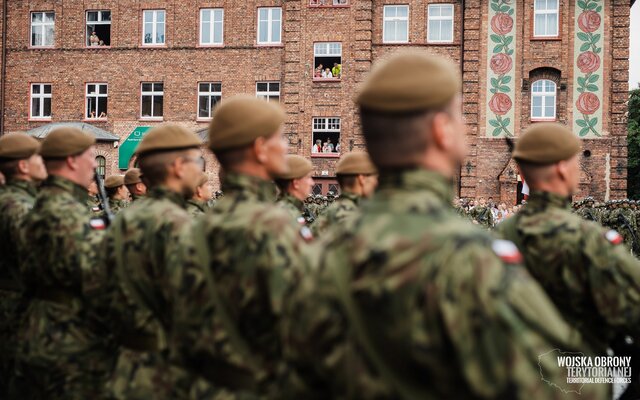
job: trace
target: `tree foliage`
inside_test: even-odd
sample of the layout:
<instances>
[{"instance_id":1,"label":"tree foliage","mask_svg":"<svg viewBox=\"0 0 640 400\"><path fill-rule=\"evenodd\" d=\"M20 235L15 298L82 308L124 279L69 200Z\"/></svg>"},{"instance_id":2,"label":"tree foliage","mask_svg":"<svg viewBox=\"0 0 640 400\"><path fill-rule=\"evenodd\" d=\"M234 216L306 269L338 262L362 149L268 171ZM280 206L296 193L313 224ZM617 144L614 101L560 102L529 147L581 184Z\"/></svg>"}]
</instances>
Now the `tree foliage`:
<instances>
[{"instance_id":1,"label":"tree foliage","mask_svg":"<svg viewBox=\"0 0 640 400\"><path fill-rule=\"evenodd\" d=\"M640 200L640 88L630 91L628 110L628 172L627 178L628 198L633 199Z\"/></svg>"}]
</instances>

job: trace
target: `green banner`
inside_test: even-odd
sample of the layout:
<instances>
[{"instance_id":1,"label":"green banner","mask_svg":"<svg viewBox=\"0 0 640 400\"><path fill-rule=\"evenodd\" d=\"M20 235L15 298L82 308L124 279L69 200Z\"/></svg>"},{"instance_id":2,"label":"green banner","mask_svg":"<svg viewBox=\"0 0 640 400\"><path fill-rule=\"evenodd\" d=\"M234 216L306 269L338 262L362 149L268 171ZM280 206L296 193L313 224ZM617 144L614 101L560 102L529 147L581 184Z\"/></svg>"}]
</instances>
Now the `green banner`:
<instances>
[{"instance_id":1,"label":"green banner","mask_svg":"<svg viewBox=\"0 0 640 400\"><path fill-rule=\"evenodd\" d=\"M119 169L124 170L128 169L130 160L134 153L137 147L143 138L150 127L136 127L133 131L127 138L119 147L119 158L118 165Z\"/></svg>"}]
</instances>

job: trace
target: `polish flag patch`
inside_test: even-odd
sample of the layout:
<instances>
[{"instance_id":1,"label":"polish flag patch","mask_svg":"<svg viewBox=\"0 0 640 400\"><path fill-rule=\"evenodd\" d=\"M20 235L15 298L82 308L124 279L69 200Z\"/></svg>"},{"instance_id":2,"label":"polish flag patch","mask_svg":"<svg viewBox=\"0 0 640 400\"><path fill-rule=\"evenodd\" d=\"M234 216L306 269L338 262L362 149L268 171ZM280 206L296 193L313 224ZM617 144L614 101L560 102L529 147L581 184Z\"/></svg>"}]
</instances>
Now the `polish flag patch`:
<instances>
[{"instance_id":1,"label":"polish flag patch","mask_svg":"<svg viewBox=\"0 0 640 400\"><path fill-rule=\"evenodd\" d=\"M624 240L622 236L615 230L610 230L605 233L605 238L611 243L615 245L621 244Z\"/></svg>"},{"instance_id":2,"label":"polish flag patch","mask_svg":"<svg viewBox=\"0 0 640 400\"><path fill-rule=\"evenodd\" d=\"M301 216L297 218L297 222L301 225L306 225L306 219L303 217Z\"/></svg>"},{"instance_id":3,"label":"polish flag patch","mask_svg":"<svg viewBox=\"0 0 640 400\"><path fill-rule=\"evenodd\" d=\"M494 240L492 244L492 249L497 256L504 262L508 264L515 264L523 262L523 257L517 247L513 242L506 240Z\"/></svg>"},{"instance_id":4,"label":"polish flag patch","mask_svg":"<svg viewBox=\"0 0 640 400\"><path fill-rule=\"evenodd\" d=\"M98 218L95 218L90 220L90 225L92 229L97 230L104 230L106 229L106 225L104 221L102 219Z\"/></svg>"},{"instance_id":5,"label":"polish flag patch","mask_svg":"<svg viewBox=\"0 0 640 400\"><path fill-rule=\"evenodd\" d=\"M305 226L303 226L300 230L300 234L303 239L308 242L309 242L313 241L314 237L312 232L309 227Z\"/></svg>"}]
</instances>

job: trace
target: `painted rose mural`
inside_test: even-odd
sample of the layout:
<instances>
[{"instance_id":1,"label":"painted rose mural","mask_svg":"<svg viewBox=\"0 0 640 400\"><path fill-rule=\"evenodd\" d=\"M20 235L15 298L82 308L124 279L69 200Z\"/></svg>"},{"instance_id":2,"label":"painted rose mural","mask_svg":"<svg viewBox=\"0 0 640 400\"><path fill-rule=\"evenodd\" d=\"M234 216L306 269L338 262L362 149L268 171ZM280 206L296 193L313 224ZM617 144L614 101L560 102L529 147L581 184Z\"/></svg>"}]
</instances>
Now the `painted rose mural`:
<instances>
[{"instance_id":1,"label":"painted rose mural","mask_svg":"<svg viewBox=\"0 0 640 400\"><path fill-rule=\"evenodd\" d=\"M603 23L604 19L603 0L578 0L576 4L575 31L575 41L574 50L575 58L574 81L574 131L582 138L602 137L602 118L603 114L602 105L602 85L603 65L602 61L603 49Z\"/></svg>"},{"instance_id":2,"label":"painted rose mural","mask_svg":"<svg viewBox=\"0 0 640 400\"><path fill-rule=\"evenodd\" d=\"M515 68L514 70L516 32L513 21L516 17L515 0L489 0L489 10L490 22L488 31L487 86L487 114L486 118L487 124L486 131L488 137L513 137L515 120L514 116Z\"/></svg>"}]
</instances>

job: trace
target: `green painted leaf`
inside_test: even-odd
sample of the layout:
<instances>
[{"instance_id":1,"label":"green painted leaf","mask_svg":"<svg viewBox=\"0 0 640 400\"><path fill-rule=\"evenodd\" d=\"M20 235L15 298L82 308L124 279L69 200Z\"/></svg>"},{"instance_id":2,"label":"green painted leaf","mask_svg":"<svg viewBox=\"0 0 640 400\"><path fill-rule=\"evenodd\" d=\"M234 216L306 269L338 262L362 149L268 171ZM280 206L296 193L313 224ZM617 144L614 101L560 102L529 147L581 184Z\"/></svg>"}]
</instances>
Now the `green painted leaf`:
<instances>
[{"instance_id":1,"label":"green painted leaf","mask_svg":"<svg viewBox=\"0 0 640 400\"><path fill-rule=\"evenodd\" d=\"M510 7L508 5L504 5L500 7L500 12L505 13L507 13L509 11Z\"/></svg>"},{"instance_id":2,"label":"green painted leaf","mask_svg":"<svg viewBox=\"0 0 640 400\"><path fill-rule=\"evenodd\" d=\"M495 87L499 85L498 80L497 78L491 78L491 85Z\"/></svg>"},{"instance_id":3,"label":"green painted leaf","mask_svg":"<svg viewBox=\"0 0 640 400\"><path fill-rule=\"evenodd\" d=\"M494 127L501 127L500 123L498 121L494 120L489 120L489 124Z\"/></svg>"},{"instance_id":4,"label":"green painted leaf","mask_svg":"<svg viewBox=\"0 0 640 400\"><path fill-rule=\"evenodd\" d=\"M490 88L490 92L493 94L496 94L497 92L497 90L492 88L491 90Z\"/></svg>"},{"instance_id":5,"label":"green painted leaf","mask_svg":"<svg viewBox=\"0 0 640 400\"><path fill-rule=\"evenodd\" d=\"M579 88L576 90L580 93L583 93L584 91L584 89L583 88Z\"/></svg>"},{"instance_id":6,"label":"green painted leaf","mask_svg":"<svg viewBox=\"0 0 640 400\"><path fill-rule=\"evenodd\" d=\"M514 9L512 9L514 8L510 9L508 13L509 15L513 15L514 13Z\"/></svg>"},{"instance_id":7,"label":"green painted leaf","mask_svg":"<svg viewBox=\"0 0 640 400\"><path fill-rule=\"evenodd\" d=\"M492 133L493 136L499 136L502 130L502 128L500 127L496 128L495 128Z\"/></svg>"},{"instance_id":8,"label":"green painted leaf","mask_svg":"<svg viewBox=\"0 0 640 400\"><path fill-rule=\"evenodd\" d=\"M593 128L594 127L597 125L598 119L599 118L594 118L589 121L588 125Z\"/></svg>"},{"instance_id":9,"label":"green painted leaf","mask_svg":"<svg viewBox=\"0 0 640 400\"><path fill-rule=\"evenodd\" d=\"M587 51L591 46L591 43L585 43L580 47L580 51L583 52Z\"/></svg>"},{"instance_id":10,"label":"green painted leaf","mask_svg":"<svg viewBox=\"0 0 640 400\"><path fill-rule=\"evenodd\" d=\"M491 7L493 11L498 12L499 12L499 6L494 2L492 2Z\"/></svg>"},{"instance_id":11,"label":"green painted leaf","mask_svg":"<svg viewBox=\"0 0 640 400\"><path fill-rule=\"evenodd\" d=\"M504 42L505 46L506 46L512 43L513 41L513 36L508 36L507 38L506 36Z\"/></svg>"},{"instance_id":12,"label":"green painted leaf","mask_svg":"<svg viewBox=\"0 0 640 400\"><path fill-rule=\"evenodd\" d=\"M599 34L594 34L591 40L592 45L593 44L597 44L601 37L601 35Z\"/></svg>"},{"instance_id":13,"label":"green painted leaf","mask_svg":"<svg viewBox=\"0 0 640 400\"><path fill-rule=\"evenodd\" d=\"M580 86L584 86L586 82L586 81L585 77L579 77L578 76L577 81Z\"/></svg>"},{"instance_id":14,"label":"green painted leaf","mask_svg":"<svg viewBox=\"0 0 640 400\"><path fill-rule=\"evenodd\" d=\"M598 81L599 77L599 75L598 74L594 74L590 76L588 80L589 83L593 83L597 81Z\"/></svg>"},{"instance_id":15,"label":"green painted leaf","mask_svg":"<svg viewBox=\"0 0 640 400\"><path fill-rule=\"evenodd\" d=\"M505 84L506 84L510 82L511 82L512 78L511 76L504 76L502 79L502 83Z\"/></svg>"},{"instance_id":16,"label":"green painted leaf","mask_svg":"<svg viewBox=\"0 0 640 400\"><path fill-rule=\"evenodd\" d=\"M597 55L598 54L601 52L602 48L598 47L596 47L594 51Z\"/></svg>"},{"instance_id":17,"label":"green painted leaf","mask_svg":"<svg viewBox=\"0 0 640 400\"><path fill-rule=\"evenodd\" d=\"M582 32L578 32L577 35L578 39L582 40L583 41L588 41L590 40L588 35L586 33Z\"/></svg>"},{"instance_id":18,"label":"green painted leaf","mask_svg":"<svg viewBox=\"0 0 640 400\"><path fill-rule=\"evenodd\" d=\"M493 50L493 53L497 53L501 52L504 48L504 46L500 44L498 45L496 45Z\"/></svg>"},{"instance_id":19,"label":"green painted leaf","mask_svg":"<svg viewBox=\"0 0 640 400\"><path fill-rule=\"evenodd\" d=\"M510 118L504 118L502 122L504 123L502 124L504 127L508 127L509 126L511 121L510 122Z\"/></svg>"},{"instance_id":20,"label":"green painted leaf","mask_svg":"<svg viewBox=\"0 0 640 400\"><path fill-rule=\"evenodd\" d=\"M585 89L591 92L597 92L599 89L597 85L593 84L588 84Z\"/></svg>"},{"instance_id":21,"label":"green painted leaf","mask_svg":"<svg viewBox=\"0 0 640 400\"><path fill-rule=\"evenodd\" d=\"M500 35L495 34L491 34L490 37L491 40L496 43L502 43L502 39Z\"/></svg>"},{"instance_id":22,"label":"green painted leaf","mask_svg":"<svg viewBox=\"0 0 640 400\"><path fill-rule=\"evenodd\" d=\"M597 4L595 3L591 3L587 5L587 9L590 10L594 10L597 6Z\"/></svg>"},{"instance_id":23,"label":"green painted leaf","mask_svg":"<svg viewBox=\"0 0 640 400\"><path fill-rule=\"evenodd\" d=\"M589 131L589 127L584 127L586 128L582 128L579 132L579 136L582 137L586 136L587 135Z\"/></svg>"},{"instance_id":24,"label":"green painted leaf","mask_svg":"<svg viewBox=\"0 0 640 400\"><path fill-rule=\"evenodd\" d=\"M499 91L502 92L506 93L510 92L510 88L508 86L504 85L503 85L499 87Z\"/></svg>"},{"instance_id":25,"label":"green painted leaf","mask_svg":"<svg viewBox=\"0 0 640 400\"><path fill-rule=\"evenodd\" d=\"M602 6L598 6L596 9L596 12L600 13L602 10Z\"/></svg>"},{"instance_id":26,"label":"green painted leaf","mask_svg":"<svg viewBox=\"0 0 640 400\"><path fill-rule=\"evenodd\" d=\"M587 123L583 120L581 119L577 120L576 119L576 124L581 127L587 127Z\"/></svg>"},{"instance_id":27,"label":"green painted leaf","mask_svg":"<svg viewBox=\"0 0 640 400\"><path fill-rule=\"evenodd\" d=\"M506 54L511 56L512 55L514 54L514 50L513 49L509 49L506 53Z\"/></svg>"},{"instance_id":28,"label":"green painted leaf","mask_svg":"<svg viewBox=\"0 0 640 400\"><path fill-rule=\"evenodd\" d=\"M577 3L578 7L582 9L586 9L587 7L587 5L585 1L579 0Z\"/></svg>"}]
</instances>

